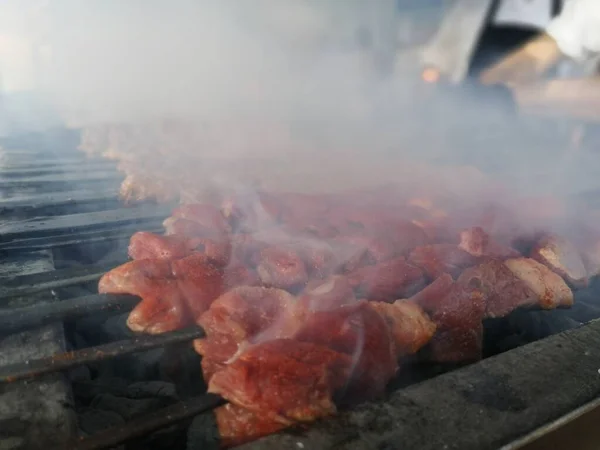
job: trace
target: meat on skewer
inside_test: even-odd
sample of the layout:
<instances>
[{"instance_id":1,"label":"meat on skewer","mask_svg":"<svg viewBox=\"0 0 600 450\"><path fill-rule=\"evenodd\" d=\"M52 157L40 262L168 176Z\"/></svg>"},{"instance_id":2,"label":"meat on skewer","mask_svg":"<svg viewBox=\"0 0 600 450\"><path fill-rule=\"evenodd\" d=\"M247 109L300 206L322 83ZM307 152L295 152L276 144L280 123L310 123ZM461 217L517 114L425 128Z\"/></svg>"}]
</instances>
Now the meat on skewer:
<instances>
[{"instance_id":1,"label":"meat on skewer","mask_svg":"<svg viewBox=\"0 0 600 450\"><path fill-rule=\"evenodd\" d=\"M551 309L559 307L570 307L573 303L573 294L562 278L542 264L530 258L513 258L502 261L498 260L491 260L474 267L465 270L458 279L457 282L467 289L474 288L482 292L486 300L486 317L503 317L518 307L537 307L543 309Z\"/></svg>"},{"instance_id":2,"label":"meat on skewer","mask_svg":"<svg viewBox=\"0 0 600 450\"><path fill-rule=\"evenodd\" d=\"M567 240L556 235L549 234L542 237L531 251L530 257L541 263L562 277L571 285L577 287L585 287L588 283L588 276L584 261L578 249Z\"/></svg>"}]
</instances>

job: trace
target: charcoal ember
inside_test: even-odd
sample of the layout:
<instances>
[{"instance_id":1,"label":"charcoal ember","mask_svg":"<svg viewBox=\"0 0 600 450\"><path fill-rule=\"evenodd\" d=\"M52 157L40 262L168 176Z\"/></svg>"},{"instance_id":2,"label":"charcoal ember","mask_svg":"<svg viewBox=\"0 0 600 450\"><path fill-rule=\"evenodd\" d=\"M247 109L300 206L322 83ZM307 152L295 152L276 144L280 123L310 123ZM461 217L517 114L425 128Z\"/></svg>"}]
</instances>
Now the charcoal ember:
<instances>
[{"instance_id":1,"label":"charcoal ember","mask_svg":"<svg viewBox=\"0 0 600 450\"><path fill-rule=\"evenodd\" d=\"M80 413L78 425L81 431L89 435L96 433L111 427L124 424L125 420L121 415L113 411L108 411L94 408L90 408ZM118 448L125 448L122 446Z\"/></svg>"},{"instance_id":2,"label":"charcoal ember","mask_svg":"<svg viewBox=\"0 0 600 450\"><path fill-rule=\"evenodd\" d=\"M103 317L97 317L97 315L91 315L78 320L76 324L76 332L82 339L84 346L92 346L115 341L127 339L135 335L126 325L128 314L122 314L120 315L114 315L107 318Z\"/></svg>"},{"instance_id":3,"label":"charcoal ember","mask_svg":"<svg viewBox=\"0 0 600 450\"><path fill-rule=\"evenodd\" d=\"M215 416L211 411L211 413L198 415L192 421L187 430L187 437L186 450L220 450L219 433Z\"/></svg>"},{"instance_id":4,"label":"charcoal ember","mask_svg":"<svg viewBox=\"0 0 600 450\"><path fill-rule=\"evenodd\" d=\"M581 326L580 322L570 316L570 310L535 311L516 310L506 317L499 319L488 319L484 321L485 332L484 339L485 356L489 356L513 349L567 330Z\"/></svg>"},{"instance_id":5,"label":"charcoal ember","mask_svg":"<svg viewBox=\"0 0 600 450\"><path fill-rule=\"evenodd\" d=\"M79 404L90 405L103 395L108 394L117 398L123 398L136 400L145 399L158 399L161 403L168 404L176 402L179 398L174 384L161 381L149 381L137 382L129 384L127 381L121 378L111 378L107 377L90 381L75 381L72 385L75 398Z\"/></svg>"},{"instance_id":6,"label":"charcoal ember","mask_svg":"<svg viewBox=\"0 0 600 450\"><path fill-rule=\"evenodd\" d=\"M129 385L126 390L125 395L126 397L134 399L153 398L158 398L173 402L178 400L175 384L162 381L145 381L143 382L136 382Z\"/></svg>"},{"instance_id":7,"label":"charcoal ember","mask_svg":"<svg viewBox=\"0 0 600 450\"><path fill-rule=\"evenodd\" d=\"M91 379L91 373L90 368L84 365L84 366L75 367L69 371L67 376L71 382L75 382L88 381Z\"/></svg>"},{"instance_id":8,"label":"charcoal ember","mask_svg":"<svg viewBox=\"0 0 600 450\"><path fill-rule=\"evenodd\" d=\"M194 350L189 343L170 346L166 349L164 356L160 361L159 368L161 379L170 381L169 385L173 387L177 385L177 392L187 396L196 395L201 395L206 389L206 385L202 382L203 378L201 368L201 361L200 357Z\"/></svg>"},{"instance_id":9,"label":"charcoal ember","mask_svg":"<svg viewBox=\"0 0 600 450\"><path fill-rule=\"evenodd\" d=\"M160 362L166 351L162 348L158 348L140 353L125 355L105 361L102 361L89 366L95 367L100 374L104 376L116 376L124 378L131 381L143 379L160 379Z\"/></svg>"},{"instance_id":10,"label":"charcoal ember","mask_svg":"<svg viewBox=\"0 0 600 450\"><path fill-rule=\"evenodd\" d=\"M173 402L168 399L156 397L154 398L148 398L134 399L112 395L113 394L104 393L96 396L90 404L92 408L116 413L126 420L130 420L143 414L151 412L166 406Z\"/></svg>"},{"instance_id":11,"label":"charcoal ember","mask_svg":"<svg viewBox=\"0 0 600 450\"><path fill-rule=\"evenodd\" d=\"M102 377L104 378L86 381L73 381L72 386L75 398L87 404L88 404L98 395L104 393L110 393L117 396L125 396L128 384L124 379L116 377Z\"/></svg>"}]
</instances>

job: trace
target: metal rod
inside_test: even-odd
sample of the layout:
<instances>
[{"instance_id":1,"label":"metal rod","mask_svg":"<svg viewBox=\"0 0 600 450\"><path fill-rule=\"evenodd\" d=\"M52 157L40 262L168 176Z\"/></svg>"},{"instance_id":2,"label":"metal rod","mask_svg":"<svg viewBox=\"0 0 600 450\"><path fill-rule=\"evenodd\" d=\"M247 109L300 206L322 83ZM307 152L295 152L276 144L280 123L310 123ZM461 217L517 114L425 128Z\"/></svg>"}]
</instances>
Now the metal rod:
<instances>
[{"instance_id":1,"label":"metal rod","mask_svg":"<svg viewBox=\"0 0 600 450\"><path fill-rule=\"evenodd\" d=\"M159 410L132 420L124 424L112 427L88 437L82 437L74 441L70 448L72 450L98 450L112 448L136 438L144 436L152 432L216 408L226 403L224 399L213 394L205 394Z\"/></svg>"},{"instance_id":2,"label":"metal rod","mask_svg":"<svg viewBox=\"0 0 600 450\"><path fill-rule=\"evenodd\" d=\"M123 311L129 311L140 301L139 297L128 295L98 294L82 297L77 297L66 300L28 306L20 308L10 309L0 312L0 336L12 334L29 329L35 328L55 322L70 320L100 312Z\"/></svg>"},{"instance_id":3,"label":"metal rod","mask_svg":"<svg viewBox=\"0 0 600 450\"><path fill-rule=\"evenodd\" d=\"M4 277L0 278L0 305L3 305L3 300L18 297L22 297L41 292L47 291L53 289L76 285L98 280L102 275L111 269L125 261L116 261L109 264L95 265L89 265L33 274L10 277Z\"/></svg>"},{"instance_id":4,"label":"metal rod","mask_svg":"<svg viewBox=\"0 0 600 450\"><path fill-rule=\"evenodd\" d=\"M7 243L15 239L21 239L25 237L44 237L60 235L71 235L78 231L98 231L117 228L128 225L137 225L164 220L171 212L171 208L165 206L143 205L133 207L80 213L57 216L37 217L33 219L21 220L5 223L0 226L0 242Z\"/></svg>"},{"instance_id":5,"label":"metal rod","mask_svg":"<svg viewBox=\"0 0 600 450\"><path fill-rule=\"evenodd\" d=\"M147 335L137 336L131 339L69 352L59 353L49 357L31 360L21 363L0 367L0 383L11 383L17 381L35 378L43 375L68 369L89 363L161 347L172 344L195 340L204 336L204 332L199 326L158 335Z\"/></svg>"},{"instance_id":6,"label":"metal rod","mask_svg":"<svg viewBox=\"0 0 600 450\"><path fill-rule=\"evenodd\" d=\"M0 252L32 251L63 247L71 245L84 245L99 242L121 239L127 239L134 233L142 228L146 231L158 233L164 231L161 222L149 222L133 226L125 226L113 229L96 231L83 231L70 234L45 237L16 239L5 243L0 242Z\"/></svg>"}]
</instances>

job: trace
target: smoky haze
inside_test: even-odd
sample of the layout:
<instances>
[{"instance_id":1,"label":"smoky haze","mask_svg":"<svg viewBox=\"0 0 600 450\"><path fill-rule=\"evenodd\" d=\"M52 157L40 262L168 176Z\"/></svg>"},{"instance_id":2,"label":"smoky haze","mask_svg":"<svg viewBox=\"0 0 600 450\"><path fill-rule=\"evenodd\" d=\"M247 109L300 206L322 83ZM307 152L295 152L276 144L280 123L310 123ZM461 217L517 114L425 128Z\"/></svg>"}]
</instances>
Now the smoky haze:
<instances>
[{"instance_id":1,"label":"smoky haze","mask_svg":"<svg viewBox=\"0 0 600 450\"><path fill-rule=\"evenodd\" d=\"M323 173L339 168L339 155L352 155L354 166L390 158L419 159L429 164L468 164L511 177L523 192L561 193L573 187L573 178L582 186L590 177L568 175L563 156L551 154L552 148L568 145L568 131L553 129L553 135L520 121L493 95L461 92L439 96L422 89L416 60L397 65L394 77L381 77L373 67L373 55L361 50L357 37L362 25L371 26L372 36L384 36L394 25L393 8L377 17L370 1L266 0L179 0L170 2L158 0L91 0L15 1L3 2L5 29L39 44L38 65L33 69L38 92L71 126L84 127L107 123L151 124L163 120L186 120L215 130L209 140L190 139L196 163L209 156L231 157L280 154L286 157L328 153L333 156L323 167ZM149 170L166 170L160 159L164 153ZM462 185L465 180L459 175L450 184ZM202 126L193 126L195 134L204 133ZM172 173L177 173L177 164L171 160Z\"/></svg>"},{"instance_id":2,"label":"smoky haze","mask_svg":"<svg viewBox=\"0 0 600 450\"><path fill-rule=\"evenodd\" d=\"M44 88L54 102L85 121L126 121L151 120L165 117L211 119L250 115L284 118L292 115L316 117L351 116L356 113L361 81L356 59L328 46L328 38L336 37L338 43L343 41L349 19L332 20L331 8L305 2L260 0L255 2L206 0L200 1L93 1L79 2L64 0L52 5L52 24L49 28L48 41L52 42L53 56L44 80Z\"/></svg>"}]
</instances>

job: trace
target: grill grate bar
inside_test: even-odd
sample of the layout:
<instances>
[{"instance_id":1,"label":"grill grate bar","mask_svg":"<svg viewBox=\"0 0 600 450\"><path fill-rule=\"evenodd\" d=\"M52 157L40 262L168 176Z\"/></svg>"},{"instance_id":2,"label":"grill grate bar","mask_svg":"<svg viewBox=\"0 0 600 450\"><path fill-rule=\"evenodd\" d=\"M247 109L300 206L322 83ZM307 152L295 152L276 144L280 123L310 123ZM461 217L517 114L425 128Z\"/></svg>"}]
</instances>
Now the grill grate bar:
<instances>
[{"instance_id":1,"label":"grill grate bar","mask_svg":"<svg viewBox=\"0 0 600 450\"><path fill-rule=\"evenodd\" d=\"M56 302L46 303L6 310L0 313L0 336L4 336L53 323L87 316L93 313L119 311L129 311L140 301L139 297L128 295L97 294L83 297L78 297Z\"/></svg>"},{"instance_id":2,"label":"grill grate bar","mask_svg":"<svg viewBox=\"0 0 600 450\"><path fill-rule=\"evenodd\" d=\"M204 336L204 332L199 326L157 335L142 335L129 339L79 350L56 354L50 357L30 360L22 363L0 367L0 383L7 383L36 378L46 374L65 370L82 365L129 354L149 350L168 345L190 341Z\"/></svg>"},{"instance_id":3,"label":"grill grate bar","mask_svg":"<svg viewBox=\"0 0 600 450\"><path fill-rule=\"evenodd\" d=\"M84 172L79 170L67 172L46 174L33 172L23 174L6 172L0 171L0 188L11 187L15 185L22 186L35 186L49 184L77 183L77 185L91 181L100 181L117 182L123 180L123 175L115 170L108 170L104 168L94 170L89 170Z\"/></svg>"},{"instance_id":4,"label":"grill grate bar","mask_svg":"<svg viewBox=\"0 0 600 450\"><path fill-rule=\"evenodd\" d=\"M0 205L0 212L5 213L30 212L34 212L39 209L46 209L57 206L74 206L92 202L103 203L115 202L118 198L118 191L113 188L99 190L84 190L61 192L49 194L45 192L39 195L24 195L8 200L3 200ZM37 216L40 214L29 214L32 216Z\"/></svg>"},{"instance_id":5,"label":"grill grate bar","mask_svg":"<svg viewBox=\"0 0 600 450\"><path fill-rule=\"evenodd\" d=\"M12 299L16 297L22 297L54 289L96 281L105 273L124 261L115 261L113 262L100 265L91 265L51 271L34 274L0 278L0 307L6 302L2 300Z\"/></svg>"},{"instance_id":6,"label":"grill grate bar","mask_svg":"<svg viewBox=\"0 0 600 450\"><path fill-rule=\"evenodd\" d=\"M85 245L97 242L122 239L129 239L133 233L139 231L141 226L146 231L157 233L164 231L162 224L162 220L157 222L151 221L131 226L124 226L113 229L94 231L82 231L65 235L61 235L46 237L19 239L4 243L0 242L0 252L31 251L56 248L72 245Z\"/></svg>"},{"instance_id":7,"label":"grill grate bar","mask_svg":"<svg viewBox=\"0 0 600 450\"><path fill-rule=\"evenodd\" d=\"M111 227L124 225L139 224L144 222L162 220L170 214L172 208L166 207L151 207L145 205L136 207L74 214L59 216L37 217L33 219L14 221L6 224L0 228L2 240L5 244L11 240L26 237L36 237L57 234L71 234L77 230L91 230L111 226Z\"/></svg>"},{"instance_id":8,"label":"grill grate bar","mask_svg":"<svg viewBox=\"0 0 600 450\"><path fill-rule=\"evenodd\" d=\"M226 403L224 399L213 394L205 394L153 412L132 420L122 425L112 427L88 437L83 437L76 440L70 448L72 450L99 450L112 448L136 438L144 436L152 432L214 409Z\"/></svg>"}]
</instances>

